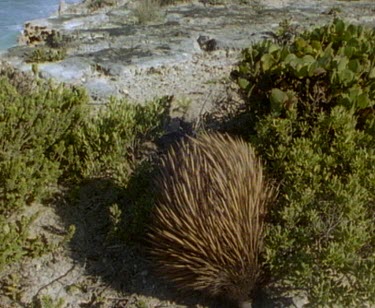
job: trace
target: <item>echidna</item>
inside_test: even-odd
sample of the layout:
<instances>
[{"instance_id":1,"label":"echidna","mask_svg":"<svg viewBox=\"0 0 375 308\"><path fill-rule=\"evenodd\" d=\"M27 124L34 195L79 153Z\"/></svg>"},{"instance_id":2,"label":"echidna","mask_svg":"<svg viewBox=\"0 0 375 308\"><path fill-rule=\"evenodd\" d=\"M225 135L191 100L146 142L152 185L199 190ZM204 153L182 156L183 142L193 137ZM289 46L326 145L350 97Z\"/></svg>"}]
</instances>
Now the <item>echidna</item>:
<instances>
[{"instance_id":1,"label":"echidna","mask_svg":"<svg viewBox=\"0 0 375 308\"><path fill-rule=\"evenodd\" d=\"M156 182L160 193L153 214L153 219L148 238L151 244L151 253L156 264L157 273L170 281L182 291L200 291L212 298L223 297L240 304L248 301L260 278L261 268L259 257L263 247L264 225L267 204L273 196L275 190L264 180L261 163L250 146L242 140L215 133L217 134L203 134L195 139L190 138L180 143L178 148L171 148L162 161L160 172Z\"/></svg>"}]
</instances>

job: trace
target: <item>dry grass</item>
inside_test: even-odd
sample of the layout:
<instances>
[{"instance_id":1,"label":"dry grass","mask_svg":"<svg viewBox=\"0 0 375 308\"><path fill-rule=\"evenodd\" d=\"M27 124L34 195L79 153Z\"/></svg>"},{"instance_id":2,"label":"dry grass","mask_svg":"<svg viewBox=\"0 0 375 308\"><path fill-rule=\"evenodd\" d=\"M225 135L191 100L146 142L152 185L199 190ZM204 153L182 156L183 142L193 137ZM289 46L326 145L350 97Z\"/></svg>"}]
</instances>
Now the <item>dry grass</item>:
<instances>
[{"instance_id":1,"label":"dry grass","mask_svg":"<svg viewBox=\"0 0 375 308\"><path fill-rule=\"evenodd\" d=\"M161 19L162 15L161 10L161 4L159 0L140 0L137 5L134 11L134 13L137 18L139 23L144 24L155 21Z\"/></svg>"}]
</instances>

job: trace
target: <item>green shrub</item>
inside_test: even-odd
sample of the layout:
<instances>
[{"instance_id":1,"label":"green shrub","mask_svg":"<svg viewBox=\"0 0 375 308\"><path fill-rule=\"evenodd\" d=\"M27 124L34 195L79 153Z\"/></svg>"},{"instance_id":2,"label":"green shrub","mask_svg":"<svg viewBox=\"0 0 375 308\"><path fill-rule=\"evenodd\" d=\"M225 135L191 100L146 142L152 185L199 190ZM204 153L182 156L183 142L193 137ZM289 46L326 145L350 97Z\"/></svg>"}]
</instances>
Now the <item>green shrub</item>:
<instances>
[{"instance_id":1,"label":"green shrub","mask_svg":"<svg viewBox=\"0 0 375 308\"><path fill-rule=\"evenodd\" d=\"M87 93L81 89L62 85L56 85L39 79L30 86L25 86L23 81L17 79L30 78L5 68L0 79L0 271L6 265L17 261L25 256L36 256L53 249L54 244L49 245L42 234L30 234L29 229L35 218L24 218L23 211L26 206L33 206L33 203L44 202L58 190L58 185L77 185L83 180L94 178L110 179L125 187L134 171L146 156L147 144L155 140L163 130L165 120L169 113L170 99L164 98L142 105L137 105L121 100L112 100L105 106L96 112L89 109ZM16 82L10 78L17 78Z\"/></svg>"},{"instance_id":2,"label":"green shrub","mask_svg":"<svg viewBox=\"0 0 375 308\"><path fill-rule=\"evenodd\" d=\"M170 102L167 97L161 99L155 100L144 105L133 104L123 100L117 100L111 99L107 105L96 113L86 118L82 125L73 132L71 138L66 138L64 147L61 153L62 161L69 176L79 178L87 178L104 177L111 178L123 185L127 182L129 175L142 158L142 152L147 142L153 141L162 133L165 120L169 112Z\"/></svg>"},{"instance_id":3,"label":"green shrub","mask_svg":"<svg viewBox=\"0 0 375 308\"><path fill-rule=\"evenodd\" d=\"M26 62L30 63L35 62L33 63L54 62L59 61L64 59L65 58L67 53L65 48L57 48L43 47L39 47L35 49L26 57Z\"/></svg>"},{"instance_id":4,"label":"green shrub","mask_svg":"<svg viewBox=\"0 0 375 308\"><path fill-rule=\"evenodd\" d=\"M266 263L275 279L284 286L306 291L312 306L349 306L375 303L375 50L375 31L358 26L349 25L336 18L331 24L297 36L290 45L279 45L268 41L257 44L243 52L239 67L232 74L240 88L244 103L234 114L232 122L242 123L232 129L248 137L263 157L269 174L280 183L280 191L278 200L271 210L265 253Z\"/></svg>"},{"instance_id":5,"label":"green shrub","mask_svg":"<svg viewBox=\"0 0 375 308\"><path fill-rule=\"evenodd\" d=\"M10 222L5 219L5 217L0 215L0 226L1 230L0 235L0 270L7 264L11 263L20 259L25 256L37 256L41 254L47 250L41 238L36 237L32 238L29 235L28 229L35 219L36 215L32 217L27 218L24 216L20 217L16 222Z\"/></svg>"},{"instance_id":6,"label":"green shrub","mask_svg":"<svg viewBox=\"0 0 375 308\"><path fill-rule=\"evenodd\" d=\"M155 164L149 161L144 161L131 176L126 189L125 196L128 206L122 213L121 225L122 227L118 233L120 238L122 238L126 243L131 244L138 243L144 239L146 231L150 223L152 209L155 201L156 193L153 180L154 178L156 168Z\"/></svg>"},{"instance_id":7,"label":"green shrub","mask_svg":"<svg viewBox=\"0 0 375 308\"><path fill-rule=\"evenodd\" d=\"M35 76L29 73L19 71L14 68L9 64L5 62L0 62L0 76L8 81L10 85L12 85L15 89L20 95L27 95L33 92L34 89L38 86L39 80L35 78ZM37 67L37 63L33 65Z\"/></svg>"},{"instance_id":8,"label":"green shrub","mask_svg":"<svg viewBox=\"0 0 375 308\"><path fill-rule=\"evenodd\" d=\"M62 172L59 161L55 159L52 149L57 146L68 132L78 125L83 114L82 109L87 99L86 94L78 89L62 86L55 86L50 83L33 84L34 90L29 89L23 94L24 86L16 87L11 84L6 73L0 80L0 217L1 242L0 247L0 269L5 265L16 261L22 257L39 255L49 249L43 237L38 235L29 236L28 228L35 218L26 218L22 216L22 211L25 205L29 205L35 202L39 202L49 197L56 189L57 182ZM23 79L21 75L10 74L11 76ZM14 84L23 84L19 80Z\"/></svg>"},{"instance_id":9,"label":"green shrub","mask_svg":"<svg viewBox=\"0 0 375 308\"><path fill-rule=\"evenodd\" d=\"M39 201L50 194L51 188L56 184L61 172L59 164L53 157L52 148L57 146L69 131L79 124L82 117L82 109L88 97L79 89L72 89L62 86L54 86L50 84L44 84L35 91L26 95L20 94L9 82L6 78L0 78L0 85L0 199L0 215L8 216L19 208L34 201Z\"/></svg>"},{"instance_id":10,"label":"green shrub","mask_svg":"<svg viewBox=\"0 0 375 308\"><path fill-rule=\"evenodd\" d=\"M153 204L154 198L152 182L152 174L154 167L150 153L154 153L154 142L163 132L165 124L169 114L171 97L165 97L140 105L132 104L123 100L110 100L108 104L91 116L82 124L66 142L62 148L61 162L64 166L64 178L73 179L110 180L112 193L110 198L104 198L108 193L108 188L99 186L95 188L96 194L103 195L101 204L109 207L110 229L107 235L108 240L120 240L128 243L134 243L142 238L149 219L150 210ZM119 198L112 198L117 194Z\"/></svg>"},{"instance_id":11,"label":"green shrub","mask_svg":"<svg viewBox=\"0 0 375 308\"><path fill-rule=\"evenodd\" d=\"M58 298L54 300L51 296L47 295L43 295L33 298L33 301L31 305L31 308L63 308L66 306L63 298Z\"/></svg>"},{"instance_id":12,"label":"green shrub","mask_svg":"<svg viewBox=\"0 0 375 308\"><path fill-rule=\"evenodd\" d=\"M92 10L93 11L97 11L95 10L101 9L105 7L114 6L117 2L117 0L88 0L84 1L87 3L88 8Z\"/></svg>"}]
</instances>

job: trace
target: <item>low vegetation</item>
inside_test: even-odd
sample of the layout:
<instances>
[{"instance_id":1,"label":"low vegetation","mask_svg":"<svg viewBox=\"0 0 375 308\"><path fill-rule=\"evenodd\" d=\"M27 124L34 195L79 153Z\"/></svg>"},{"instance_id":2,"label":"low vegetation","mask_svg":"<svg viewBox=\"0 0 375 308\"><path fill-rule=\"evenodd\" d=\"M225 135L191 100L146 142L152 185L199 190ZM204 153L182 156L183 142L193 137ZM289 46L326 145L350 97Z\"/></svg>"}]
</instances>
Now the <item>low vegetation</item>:
<instances>
[{"instance_id":1,"label":"low vegetation","mask_svg":"<svg viewBox=\"0 0 375 308\"><path fill-rule=\"evenodd\" d=\"M244 103L231 117L230 121L241 125L228 126L233 131L244 136L256 147L266 163L268 173L281 185L278 200L271 210L266 245L265 257L270 273L283 287L298 288L307 293L310 302L317 306L329 306L333 305L352 306L375 302L375 189L375 31L348 24L336 18L331 24L296 36L292 41L279 44L268 40L243 51L238 69L233 72L232 76L241 89Z\"/></svg>"},{"instance_id":2,"label":"low vegetation","mask_svg":"<svg viewBox=\"0 0 375 308\"><path fill-rule=\"evenodd\" d=\"M96 10L111 6L114 6L117 2L117 0L86 0L85 3L86 3L88 8L93 11L97 11Z\"/></svg>"},{"instance_id":3,"label":"low vegetation","mask_svg":"<svg viewBox=\"0 0 375 308\"><path fill-rule=\"evenodd\" d=\"M38 47L31 51L29 55L27 57L25 62L32 63L55 62L58 61L63 60L66 56L66 49L64 48L53 48L42 46L44 47Z\"/></svg>"},{"instance_id":4,"label":"low vegetation","mask_svg":"<svg viewBox=\"0 0 375 308\"><path fill-rule=\"evenodd\" d=\"M62 34L58 31L53 30L49 35L45 37L45 44L31 49L26 55L26 63L33 63L54 62L59 61L65 59L67 54L67 50L68 46L72 43L73 39L71 36Z\"/></svg>"},{"instance_id":5,"label":"low vegetation","mask_svg":"<svg viewBox=\"0 0 375 308\"><path fill-rule=\"evenodd\" d=\"M41 81L35 83L34 88L23 93L23 88L15 86L23 82L12 82L7 75L20 76L3 72L0 83L0 209L0 269L27 256L36 256L50 250L43 235L29 233L29 228L36 217L24 217L24 208L40 202L48 203L49 198L55 194L61 185L76 185L85 180L95 178L111 178L122 186L126 186L133 171L143 159L142 152L144 144L153 140L160 134L169 107L167 99L156 100L143 106L131 104L125 101L111 100L105 107L94 113L89 111L88 98L83 89Z\"/></svg>"},{"instance_id":6,"label":"low vegetation","mask_svg":"<svg viewBox=\"0 0 375 308\"><path fill-rule=\"evenodd\" d=\"M350 307L375 304L375 36L375 30L348 24L338 18L328 25L299 34L287 25L270 40L260 42L243 51L240 63L230 75L239 88L242 101L234 107L223 101L219 126L221 130L241 136L251 143L263 160L267 173L279 186L279 194L267 217L265 249L263 253L264 268L274 286L305 292L312 306L337 306ZM152 182L154 167L148 147L163 134L163 128L170 111L170 98L162 98L143 105L135 105L126 101L112 99L102 108L95 110L89 105L87 93L79 88L56 84L7 70L0 70L0 270L27 257L35 257L54 250L60 244L49 243L43 234L30 234L30 227L37 216L26 217L25 210L39 203L52 204L51 199L63 186L78 191L81 183L94 179L109 179L125 190L132 206L125 209L114 203L109 208L112 221L110 236L121 238L128 243L139 241L147 227L153 203ZM53 53L58 49L36 49L30 57L31 62L54 61L62 55ZM150 21L152 16L137 12L140 22ZM73 226L61 242L69 241L74 231ZM97 8L107 1L92 1ZM43 301L49 305L50 300L47 296Z\"/></svg>"},{"instance_id":7,"label":"low vegetation","mask_svg":"<svg viewBox=\"0 0 375 308\"><path fill-rule=\"evenodd\" d=\"M139 23L144 24L160 19L162 16L162 14L159 0L139 0L136 7L134 13Z\"/></svg>"}]
</instances>

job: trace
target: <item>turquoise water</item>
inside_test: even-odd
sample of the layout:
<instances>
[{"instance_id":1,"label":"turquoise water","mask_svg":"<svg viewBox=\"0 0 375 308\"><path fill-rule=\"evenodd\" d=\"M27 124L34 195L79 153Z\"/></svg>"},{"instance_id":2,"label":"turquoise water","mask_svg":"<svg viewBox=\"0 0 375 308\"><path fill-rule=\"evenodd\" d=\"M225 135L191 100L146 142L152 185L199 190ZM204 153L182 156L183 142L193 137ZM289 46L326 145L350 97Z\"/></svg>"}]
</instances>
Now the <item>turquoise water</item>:
<instances>
[{"instance_id":1,"label":"turquoise water","mask_svg":"<svg viewBox=\"0 0 375 308\"><path fill-rule=\"evenodd\" d=\"M24 22L29 20L47 17L58 9L59 0L0 0L0 51L16 45L18 36L22 30ZM79 0L66 0L65 2L69 3L80 2Z\"/></svg>"}]
</instances>

